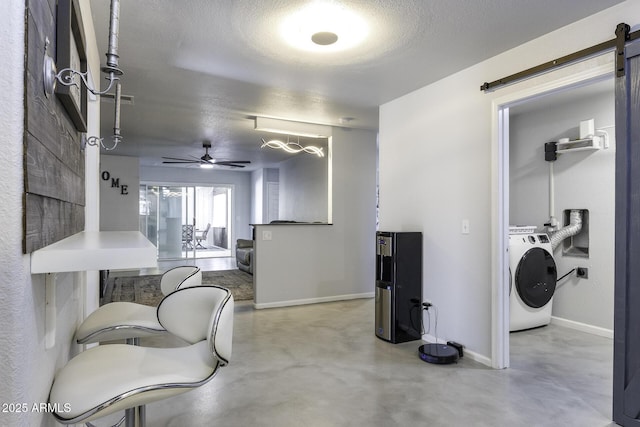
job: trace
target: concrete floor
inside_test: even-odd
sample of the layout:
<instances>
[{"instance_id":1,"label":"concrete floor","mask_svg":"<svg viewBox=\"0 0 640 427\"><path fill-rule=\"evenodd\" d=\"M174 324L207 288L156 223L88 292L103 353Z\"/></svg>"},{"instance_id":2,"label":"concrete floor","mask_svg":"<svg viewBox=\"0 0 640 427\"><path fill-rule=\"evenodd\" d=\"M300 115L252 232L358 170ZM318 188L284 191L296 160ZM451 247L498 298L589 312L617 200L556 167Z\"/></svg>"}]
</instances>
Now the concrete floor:
<instances>
[{"instance_id":1,"label":"concrete floor","mask_svg":"<svg viewBox=\"0 0 640 427\"><path fill-rule=\"evenodd\" d=\"M612 340L552 325L534 330L511 334L511 369L494 370L466 358L454 365L430 365L417 358L418 341L394 345L377 339L373 334L374 299L360 299L349 301L262 310L254 310L250 302L236 303L233 358L205 387L147 406L147 425L174 427L211 425L229 427L262 426L292 427L375 426L580 426L598 427L611 425L612 373ZM169 345L177 343L147 341L146 345Z\"/></svg>"}]
</instances>

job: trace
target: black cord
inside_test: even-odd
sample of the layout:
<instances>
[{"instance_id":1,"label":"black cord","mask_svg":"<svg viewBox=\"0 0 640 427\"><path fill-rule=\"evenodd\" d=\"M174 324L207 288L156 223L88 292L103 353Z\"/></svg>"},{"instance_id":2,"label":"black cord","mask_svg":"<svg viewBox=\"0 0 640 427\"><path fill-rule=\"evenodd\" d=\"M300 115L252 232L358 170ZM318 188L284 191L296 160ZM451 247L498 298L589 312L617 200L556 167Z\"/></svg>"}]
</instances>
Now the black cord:
<instances>
[{"instance_id":1,"label":"black cord","mask_svg":"<svg viewBox=\"0 0 640 427\"><path fill-rule=\"evenodd\" d=\"M410 309L409 314L411 325L414 331L418 331L418 326L417 328L415 324L414 313L414 309L421 307L417 304L413 304ZM420 313L419 310L418 313Z\"/></svg>"},{"instance_id":2,"label":"black cord","mask_svg":"<svg viewBox=\"0 0 640 427\"><path fill-rule=\"evenodd\" d=\"M427 306L424 305L424 302L423 305L423 309L422 307L423 312L422 321L422 335L428 334L429 333L431 328L430 313L428 309L431 305ZM426 312L427 317L429 324L428 330L424 325L424 321L425 315L424 317L424 312Z\"/></svg>"},{"instance_id":3,"label":"black cord","mask_svg":"<svg viewBox=\"0 0 640 427\"><path fill-rule=\"evenodd\" d=\"M562 279L566 277L572 273L577 269L575 268L574 268L556 280L556 283L560 282Z\"/></svg>"},{"instance_id":4,"label":"black cord","mask_svg":"<svg viewBox=\"0 0 640 427\"><path fill-rule=\"evenodd\" d=\"M414 309L418 309L418 315L420 315L420 300L417 298L410 298L409 300L409 304L411 304L409 308L409 320L411 324L411 328L416 332L420 333L420 325L416 325L416 321L415 316Z\"/></svg>"},{"instance_id":5,"label":"black cord","mask_svg":"<svg viewBox=\"0 0 640 427\"><path fill-rule=\"evenodd\" d=\"M423 335L427 334L430 330L431 325L430 318L430 314L427 309L423 308L422 322L423 330ZM428 328L424 327L425 313L427 318L428 324Z\"/></svg>"}]
</instances>

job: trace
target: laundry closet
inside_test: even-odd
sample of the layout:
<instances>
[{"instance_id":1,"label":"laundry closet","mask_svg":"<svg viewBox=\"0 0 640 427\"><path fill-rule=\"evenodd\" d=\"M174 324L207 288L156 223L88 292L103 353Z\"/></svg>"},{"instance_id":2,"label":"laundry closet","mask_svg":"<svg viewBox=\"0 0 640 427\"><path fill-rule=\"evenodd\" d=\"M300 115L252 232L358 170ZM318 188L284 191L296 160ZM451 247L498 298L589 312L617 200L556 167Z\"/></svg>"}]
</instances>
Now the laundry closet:
<instances>
[{"instance_id":1,"label":"laundry closet","mask_svg":"<svg viewBox=\"0 0 640 427\"><path fill-rule=\"evenodd\" d=\"M513 225L512 232L522 234L514 241L540 247L553 252L553 261L540 257L540 265L546 265L541 273L551 282L551 277L556 276L555 289L538 287L544 281L533 278L533 293L554 293L549 306L550 322L603 336L613 337L615 208L615 113L614 82L612 78L607 80L550 94L511 107L509 111L509 222ZM552 237L550 225L557 223L555 230L574 225L573 235L559 241L555 250L550 250L551 242L545 242L544 233ZM527 317L537 310L528 308L516 315ZM515 262L511 261L511 278L516 274ZM512 255L519 250L515 245L509 250ZM511 293L516 292L512 283Z\"/></svg>"}]
</instances>

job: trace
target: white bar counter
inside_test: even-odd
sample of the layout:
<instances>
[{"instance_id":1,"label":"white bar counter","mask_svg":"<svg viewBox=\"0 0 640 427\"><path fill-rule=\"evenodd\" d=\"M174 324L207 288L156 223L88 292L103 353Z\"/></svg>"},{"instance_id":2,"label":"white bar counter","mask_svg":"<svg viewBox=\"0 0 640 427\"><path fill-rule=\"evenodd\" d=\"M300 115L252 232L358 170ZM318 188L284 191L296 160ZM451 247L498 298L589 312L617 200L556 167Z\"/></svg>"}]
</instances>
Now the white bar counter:
<instances>
[{"instance_id":1,"label":"white bar counter","mask_svg":"<svg viewBox=\"0 0 640 427\"><path fill-rule=\"evenodd\" d=\"M157 267L157 248L143 235L137 231L85 231L73 235L36 251L31 254L31 274L81 271L123 269L133 269Z\"/></svg>"}]
</instances>

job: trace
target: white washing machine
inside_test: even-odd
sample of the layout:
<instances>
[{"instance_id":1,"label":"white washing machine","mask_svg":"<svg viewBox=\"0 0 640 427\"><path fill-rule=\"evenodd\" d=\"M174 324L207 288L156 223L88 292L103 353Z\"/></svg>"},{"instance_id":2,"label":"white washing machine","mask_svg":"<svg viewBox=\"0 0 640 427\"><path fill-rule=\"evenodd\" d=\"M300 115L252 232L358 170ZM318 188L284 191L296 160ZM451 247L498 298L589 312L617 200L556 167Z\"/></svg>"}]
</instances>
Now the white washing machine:
<instances>
[{"instance_id":1,"label":"white washing machine","mask_svg":"<svg viewBox=\"0 0 640 427\"><path fill-rule=\"evenodd\" d=\"M556 287L557 273L556 264L553 257L553 250L548 236L543 233L529 233L527 234L510 234L509 239L510 274L510 331L518 331L550 324L551 318L553 295Z\"/></svg>"}]
</instances>

